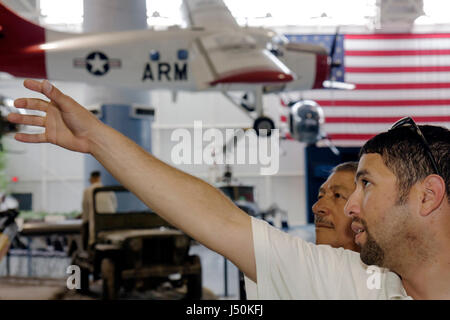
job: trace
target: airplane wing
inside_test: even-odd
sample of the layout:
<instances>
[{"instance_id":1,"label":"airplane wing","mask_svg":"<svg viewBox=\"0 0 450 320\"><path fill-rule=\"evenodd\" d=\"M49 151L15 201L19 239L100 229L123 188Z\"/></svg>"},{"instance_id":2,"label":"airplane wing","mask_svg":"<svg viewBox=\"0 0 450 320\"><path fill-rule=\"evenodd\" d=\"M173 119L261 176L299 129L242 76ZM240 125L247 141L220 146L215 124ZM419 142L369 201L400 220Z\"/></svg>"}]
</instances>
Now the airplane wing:
<instances>
[{"instance_id":1,"label":"airplane wing","mask_svg":"<svg viewBox=\"0 0 450 320\"><path fill-rule=\"evenodd\" d=\"M196 39L194 46L194 56L192 60L192 69L199 89L202 89L219 84L234 83L244 84L263 83L281 83L293 81L295 76L282 62L266 49L258 46L253 38L243 34L233 33L219 33Z\"/></svg>"},{"instance_id":2,"label":"airplane wing","mask_svg":"<svg viewBox=\"0 0 450 320\"><path fill-rule=\"evenodd\" d=\"M222 0L183 0L182 9L183 15L184 13L186 23L191 27L214 29L236 29L240 28L231 13Z\"/></svg>"}]
</instances>

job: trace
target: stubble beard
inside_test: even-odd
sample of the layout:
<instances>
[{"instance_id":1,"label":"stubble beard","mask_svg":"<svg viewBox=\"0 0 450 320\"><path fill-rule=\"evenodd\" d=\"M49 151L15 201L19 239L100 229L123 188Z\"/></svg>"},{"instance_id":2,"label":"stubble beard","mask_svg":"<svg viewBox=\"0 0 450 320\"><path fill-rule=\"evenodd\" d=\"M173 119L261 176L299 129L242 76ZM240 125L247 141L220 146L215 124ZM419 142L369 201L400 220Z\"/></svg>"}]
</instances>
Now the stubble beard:
<instances>
[{"instance_id":1,"label":"stubble beard","mask_svg":"<svg viewBox=\"0 0 450 320\"><path fill-rule=\"evenodd\" d=\"M385 256L384 251L381 247L372 236L369 232L366 225L364 221L362 221L363 226L364 224L366 235L367 233L367 239L365 244L361 248L360 257L363 262L367 265L376 265L382 267L384 266L384 258Z\"/></svg>"},{"instance_id":2,"label":"stubble beard","mask_svg":"<svg viewBox=\"0 0 450 320\"><path fill-rule=\"evenodd\" d=\"M365 222L361 220L367 234L367 239L365 244L361 246L361 251L360 256L362 261L367 265L375 265L383 268L396 269L403 264L404 260L408 258L405 255L407 244L404 243L407 238L409 226L408 222L409 212L407 205L397 203L387 214L393 219L390 224L389 227L378 230L377 237L378 241L374 238L373 234L369 231Z\"/></svg>"}]
</instances>

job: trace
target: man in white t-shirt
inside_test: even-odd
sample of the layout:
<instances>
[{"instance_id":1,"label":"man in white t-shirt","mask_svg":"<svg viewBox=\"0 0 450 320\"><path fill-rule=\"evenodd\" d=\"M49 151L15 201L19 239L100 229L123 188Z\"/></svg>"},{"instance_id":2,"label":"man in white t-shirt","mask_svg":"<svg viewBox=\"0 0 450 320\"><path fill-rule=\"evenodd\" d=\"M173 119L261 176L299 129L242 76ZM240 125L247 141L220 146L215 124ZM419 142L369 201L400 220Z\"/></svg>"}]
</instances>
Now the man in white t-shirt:
<instances>
[{"instance_id":1,"label":"man in white t-shirt","mask_svg":"<svg viewBox=\"0 0 450 320\"><path fill-rule=\"evenodd\" d=\"M269 226L264 222L252 219L257 275L257 298L262 299L412 299L450 299L450 240L449 167L450 133L447 129L421 125L419 134L415 125L411 123L378 135L366 143L362 149L356 179L357 187L347 202L345 212L353 218L352 228L356 234L355 241L361 248L361 255L348 250L313 245L287 235Z\"/></svg>"},{"instance_id":2,"label":"man in white t-shirt","mask_svg":"<svg viewBox=\"0 0 450 320\"><path fill-rule=\"evenodd\" d=\"M23 82L26 88L43 94L49 99L23 98L15 100L14 107L46 112L44 116L13 113L8 115L8 122L45 127L43 132L31 134L16 133L15 140L30 143L51 143L73 151L91 154L124 186L167 221L204 245L229 259L249 278L258 284L258 299L406 299L412 297L416 299L450 299L450 130L434 126L418 126L408 119L404 120L393 129L378 135L367 142L362 149L356 177L356 188L346 204L345 211L353 219L352 228L356 233L355 241L361 248L361 254L341 248L311 244L282 232L262 221L251 217L237 207L221 192L202 180L176 169L154 157L122 134L104 124L87 110L46 80L41 82L27 79ZM380 269L369 265L378 265Z\"/></svg>"},{"instance_id":3,"label":"man in white t-shirt","mask_svg":"<svg viewBox=\"0 0 450 320\"><path fill-rule=\"evenodd\" d=\"M359 249L354 240L355 235L351 228L352 219L344 213L344 208L348 199L355 189L355 176L358 166L358 162L346 162L340 164L333 168L329 176L319 189L318 198L312 209L314 214L315 232L315 243L321 245L329 245L334 248L345 248L359 253ZM255 283L245 276L246 294L248 300L258 299L258 291ZM308 293L305 292L304 298L313 298L308 296Z\"/></svg>"}]
</instances>

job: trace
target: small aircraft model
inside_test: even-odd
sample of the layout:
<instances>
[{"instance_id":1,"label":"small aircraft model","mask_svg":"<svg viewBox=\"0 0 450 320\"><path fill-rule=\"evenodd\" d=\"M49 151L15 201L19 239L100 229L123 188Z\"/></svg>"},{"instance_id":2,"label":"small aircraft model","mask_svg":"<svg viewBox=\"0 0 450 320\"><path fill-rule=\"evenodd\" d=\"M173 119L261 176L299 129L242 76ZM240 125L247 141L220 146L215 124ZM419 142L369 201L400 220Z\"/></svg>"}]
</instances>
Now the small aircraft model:
<instances>
[{"instance_id":1,"label":"small aircraft model","mask_svg":"<svg viewBox=\"0 0 450 320\"><path fill-rule=\"evenodd\" d=\"M320 45L291 43L283 36L269 29L239 26L222 0L184 0L182 8L188 23L188 28L171 27L166 30L139 30L116 32L76 34L59 32L46 29L22 18L0 3L0 70L17 77L26 77L83 82L91 84L150 89L166 89L174 92L214 90L223 93L232 103L246 112L254 121L254 128L257 133L262 129L272 130L275 126L271 119L264 116L262 94L323 88L333 64L325 48ZM232 96L237 92L241 95L239 100Z\"/></svg>"}]
</instances>

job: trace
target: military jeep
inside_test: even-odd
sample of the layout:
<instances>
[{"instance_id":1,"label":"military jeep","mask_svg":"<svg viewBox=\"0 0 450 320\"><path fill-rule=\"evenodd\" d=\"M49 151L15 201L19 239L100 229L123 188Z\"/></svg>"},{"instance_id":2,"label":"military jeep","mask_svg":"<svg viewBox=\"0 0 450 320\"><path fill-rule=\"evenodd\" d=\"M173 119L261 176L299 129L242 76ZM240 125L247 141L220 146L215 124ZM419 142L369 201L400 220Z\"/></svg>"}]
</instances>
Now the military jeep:
<instances>
[{"instance_id":1,"label":"military jeep","mask_svg":"<svg viewBox=\"0 0 450 320\"><path fill-rule=\"evenodd\" d=\"M117 299L122 288L126 293L134 289L141 291L155 289L162 284L168 282L175 288L187 285L186 299L202 299L202 270L199 256L188 255L192 239L169 224L148 208L126 189L121 186L99 187L93 190L94 206L94 226L83 225L82 231L83 247L77 250L73 256L73 264L80 266L81 276L81 292L89 292L89 275L93 275L94 280L102 278L103 282L103 299ZM118 212L99 212L96 200L101 193L114 193L118 200ZM95 243L88 244L89 232L93 233ZM134 197L132 208L122 205Z\"/></svg>"}]
</instances>

